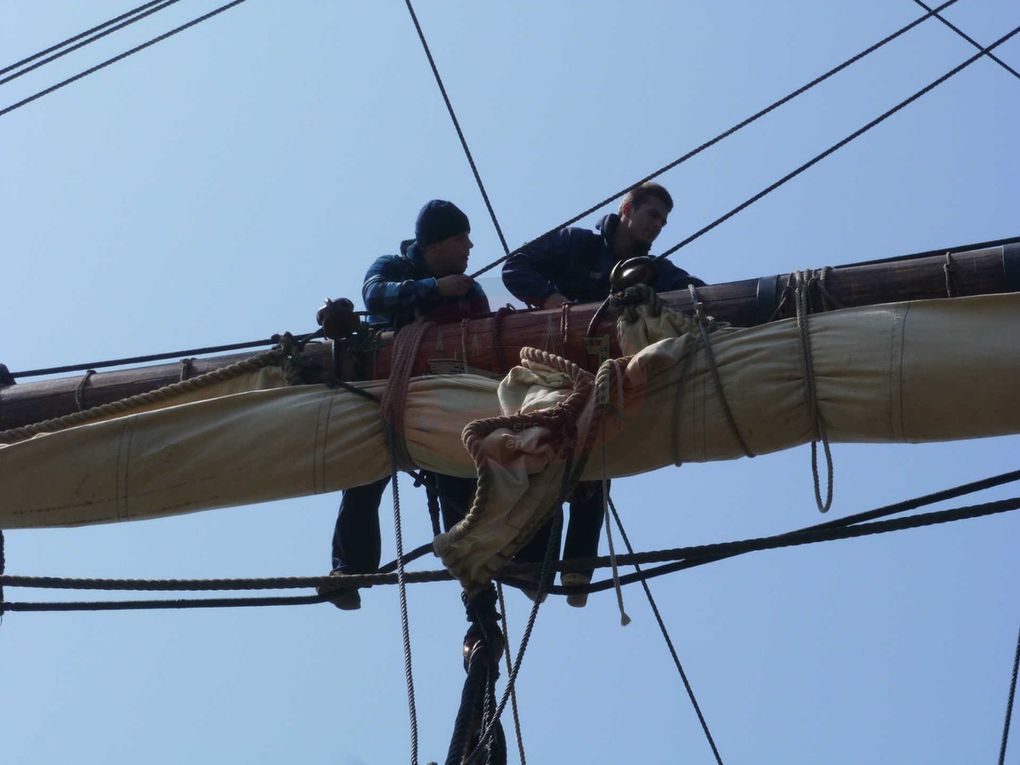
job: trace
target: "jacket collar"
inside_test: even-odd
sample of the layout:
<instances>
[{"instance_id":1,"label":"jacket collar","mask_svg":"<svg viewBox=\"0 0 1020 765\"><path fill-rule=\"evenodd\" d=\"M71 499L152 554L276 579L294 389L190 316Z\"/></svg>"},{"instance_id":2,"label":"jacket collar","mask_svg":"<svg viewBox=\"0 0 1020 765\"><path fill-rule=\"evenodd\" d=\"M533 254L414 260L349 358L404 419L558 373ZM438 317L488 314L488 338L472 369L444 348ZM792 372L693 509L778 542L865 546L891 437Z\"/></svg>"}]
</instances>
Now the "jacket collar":
<instances>
[{"instance_id":1,"label":"jacket collar","mask_svg":"<svg viewBox=\"0 0 1020 765\"><path fill-rule=\"evenodd\" d=\"M401 241L400 248L401 256L409 263L412 268L416 278L426 278L433 275L425 262L423 251L415 239Z\"/></svg>"}]
</instances>

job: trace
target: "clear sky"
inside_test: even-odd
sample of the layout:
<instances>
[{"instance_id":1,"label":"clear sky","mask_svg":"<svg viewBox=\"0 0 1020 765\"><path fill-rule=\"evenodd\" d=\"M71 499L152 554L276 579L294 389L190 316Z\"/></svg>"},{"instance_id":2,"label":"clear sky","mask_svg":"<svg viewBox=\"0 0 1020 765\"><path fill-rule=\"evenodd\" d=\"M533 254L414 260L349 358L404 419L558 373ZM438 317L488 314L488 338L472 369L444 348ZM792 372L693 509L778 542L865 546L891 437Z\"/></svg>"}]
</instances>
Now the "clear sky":
<instances>
[{"instance_id":1,"label":"clear sky","mask_svg":"<svg viewBox=\"0 0 1020 765\"><path fill-rule=\"evenodd\" d=\"M0 118L3 362L14 370L261 338L278 331L309 332L323 297L358 296L366 265L410 236L418 207L432 196L455 200L473 219L473 267L489 262L501 251L403 2L252 1ZM652 587L726 763L989 763L997 756L1020 611L1017 594L1019 517L1008 515L933 528L744 556L656 580ZM640 178L924 13L910 0L740 2L421 2L417 9L509 243L516 246ZM7 615L0 626L0 758L20 765L221 762L357 765L408 761L409 740L396 589L365 591L362 611L344 614L327 605L214 611ZM986 58L676 255L681 265L711 283L935 249L1020 234L1017 199L1020 80ZM584 611L553 598L542 608L519 682L524 739L530 763L706 763L714 761L639 588L624 593L633 624L621 629L613 595L594 596ZM325 574L337 497L330 495L137 523L7 533L7 573L68 576L179 578ZM973 47L931 19L852 68L662 177L678 204L655 249L671 246L973 54ZM774 534L816 522L807 447L755 459L684 467L614 482L614 496L638 550ZM1016 437L937 445L835 445L835 517L1017 468ZM461 687L460 641L465 625L458 588L450 583L416 586L409 591L422 761L444 760ZM0 65L10 63L130 8L131 3L1 0ZM186 1L0 88L0 108L215 7L206 0ZM1015 0L959 0L945 15L984 44L1020 25ZM428 540L426 508L403 485L406 546ZM510 591L510 635L515 646L531 604ZM384 559L393 553L389 504L383 499ZM1020 39L997 52L1020 69ZM60 596L9 588L11 600ZM1014 495L1009 486L974 501Z\"/></svg>"}]
</instances>

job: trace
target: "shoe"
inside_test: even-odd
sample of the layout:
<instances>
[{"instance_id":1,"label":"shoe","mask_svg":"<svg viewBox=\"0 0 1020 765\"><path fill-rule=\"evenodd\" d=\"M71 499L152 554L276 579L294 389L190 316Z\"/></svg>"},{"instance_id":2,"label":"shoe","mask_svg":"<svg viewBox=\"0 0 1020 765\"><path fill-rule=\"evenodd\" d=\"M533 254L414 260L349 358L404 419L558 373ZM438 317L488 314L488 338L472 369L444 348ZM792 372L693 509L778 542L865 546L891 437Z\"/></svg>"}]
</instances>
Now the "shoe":
<instances>
[{"instance_id":1,"label":"shoe","mask_svg":"<svg viewBox=\"0 0 1020 765\"><path fill-rule=\"evenodd\" d=\"M336 587L328 585L319 585L316 590L319 595L325 597L339 609L347 611L359 610L361 606L361 600L358 588L352 587ZM330 573L330 577L341 576L344 572L335 570Z\"/></svg>"},{"instance_id":2,"label":"shoe","mask_svg":"<svg viewBox=\"0 0 1020 765\"><path fill-rule=\"evenodd\" d=\"M561 574L561 584L566 587L586 586L591 582L591 575L580 572L565 572ZM567 594L567 602L569 606L577 608L582 608L586 606L588 596L587 592Z\"/></svg>"},{"instance_id":3,"label":"shoe","mask_svg":"<svg viewBox=\"0 0 1020 765\"><path fill-rule=\"evenodd\" d=\"M536 575L522 575L519 578L528 582L527 586L522 585L521 590L526 597L534 603L537 597L539 603L544 603L548 593L542 593L538 599L538 591L539 577Z\"/></svg>"}]
</instances>

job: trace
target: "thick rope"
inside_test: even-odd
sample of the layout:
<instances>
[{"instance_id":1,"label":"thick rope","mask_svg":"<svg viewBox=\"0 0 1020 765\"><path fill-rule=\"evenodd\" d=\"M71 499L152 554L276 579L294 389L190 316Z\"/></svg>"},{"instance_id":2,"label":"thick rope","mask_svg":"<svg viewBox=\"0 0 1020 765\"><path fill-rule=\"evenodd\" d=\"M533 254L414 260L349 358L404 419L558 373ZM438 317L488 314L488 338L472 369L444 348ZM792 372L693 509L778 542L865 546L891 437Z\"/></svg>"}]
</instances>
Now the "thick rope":
<instances>
[{"instance_id":1,"label":"thick rope","mask_svg":"<svg viewBox=\"0 0 1020 765\"><path fill-rule=\"evenodd\" d=\"M831 77L914 28L934 15L954 4L958 0L948 0L939 6L868 47L802 86L784 96L671 162L663 166L612 195L603 199L561 224L549 230L472 274L472 278L477 278L526 248L532 241L536 241L578 221L621 197L631 190L686 162L712 146L749 125Z\"/></svg>"},{"instance_id":2,"label":"thick rope","mask_svg":"<svg viewBox=\"0 0 1020 765\"><path fill-rule=\"evenodd\" d=\"M435 323L419 320L398 331L393 340L391 368L386 387L381 398L381 413L386 426L386 431L392 454L399 469L411 471L416 467L409 453L405 438L404 427L408 389L421 342L426 333L434 327Z\"/></svg>"},{"instance_id":3,"label":"thick rope","mask_svg":"<svg viewBox=\"0 0 1020 765\"><path fill-rule=\"evenodd\" d=\"M753 552L867 537L871 535L994 515L1020 509L1020 497L1012 499L844 527L823 524L763 538L617 556L617 563L623 567L637 563L666 563L658 567L620 576L620 584L624 585ZM90 602L27 603L7 602L2 605L8 611L133 611L153 609L228 608L255 606L296 606L329 602L329 596L314 595L297 597ZM341 576L315 576L286 578L287 583L262 584L271 580L250 579L242 587L234 579L217 588L223 590L268 590L314 586L325 584L331 586L362 586L398 583L395 574L345 574ZM62 579L58 577L4 575L0 576L0 585L34 588L59 588L85 590L172 590L165 586L123 587L118 579ZM565 586L551 584L542 592L554 595L571 595L575 593L599 593L613 588L612 578L586 585ZM576 571L588 568L607 568L611 564L608 557L574 559L547 566L550 571ZM440 570L407 572L404 579L407 583L449 581L454 578L450 571ZM520 586L510 578L542 570L537 564L513 563L506 566L502 581L513 586ZM180 590L209 589L191 586ZM519 655L515 667L521 663Z\"/></svg>"},{"instance_id":4,"label":"thick rope","mask_svg":"<svg viewBox=\"0 0 1020 765\"><path fill-rule=\"evenodd\" d=\"M819 162L851 142L957 74L993 49L1001 45L1020 32L1020 25L995 42L941 76L885 112L776 181L710 223L659 255L657 259L666 258L694 241L785 184Z\"/></svg>"},{"instance_id":5,"label":"thick rope","mask_svg":"<svg viewBox=\"0 0 1020 765\"><path fill-rule=\"evenodd\" d=\"M794 272L796 319L800 339L802 368L805 385L808 413L813 419L814 435L811 444L811 464L813 479L814 494L818 511L825 513L831 508L833 497L834 469L830 446L824 422L818 404L816 382L808 323L809 317L809 296L810 288L816 281L815 277L807 272ZM817 444L820 440L823 445L827 469L827 489L824 503L821 499Z\"/></svg>"},{"instance_id":6,"label":"thick rope","mask_svg":"<svg viewBox=\"0 0 1020 765\"><path fill-rule=\"evenodd\" d=\"M706 737L718 765L724 765L718 749L682 664L665 623L650 588L645 580L641 583L662 635ZM629 553L633 554L633 548L623 525L619 514L611 498L607 495L607 502L619 531ZM641 569L639 564L635 564L634 569L640 574Z\"/></svg>"},{"instance_id":7,"label":"thick rope","mask_svg":"<svg viewBox=\"0 0 1020 765\"><path fill-rule=\"evenodd\" d=\"M1018 632L1017 646L1012 670L1012 674L1003 730L1001 741L999 759L999 765L1004 765L1009 732L1011 725L1011 719L1018 675L1018 669L1020 669L1020 630Z\"/></svg>"},{"instance_id":8,"label":"thick rope","mask_svg":"<svg viewBox=\"0 0 1020 765\"><path fill-rule=\"evenodd\" d=\"M412 663L412 654L407 603L399 488L399 472L392 438L390 444L391 482L393 502L394 532L397 557L397 578L401 617L401 628L404 658L405 681L407 690L411 744L411 765L418 765L419 740Z\"/></svg>"},{"instance_id":9,"label":"thick rope","mask_svg":"<svg viewBox=\"0 0 1020 765\"><path fill-rule=\"evenodd\" d=\"M0 432L0 443L14 443L42 433L50 433L95 421L110 416L126 413L138 407L162 402L179 394L193 391L264 367L282 364L287 355L279 347L195 377L167 385L152 391L145 392L99 406L32 424Z\"/></svg>"}]
</instances>

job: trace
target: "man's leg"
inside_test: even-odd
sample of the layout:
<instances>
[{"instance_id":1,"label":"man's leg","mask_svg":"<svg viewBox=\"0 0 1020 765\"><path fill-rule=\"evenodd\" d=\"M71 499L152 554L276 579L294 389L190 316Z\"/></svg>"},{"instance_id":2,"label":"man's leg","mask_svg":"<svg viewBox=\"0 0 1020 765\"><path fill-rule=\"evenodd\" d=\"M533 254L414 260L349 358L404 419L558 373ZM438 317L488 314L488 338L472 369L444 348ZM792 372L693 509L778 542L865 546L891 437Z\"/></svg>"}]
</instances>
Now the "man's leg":
<instances>
[{"instance_id":1,"label":"man's leg","mask_svg":"<svg viewBox=\"0 0 1020 765\"><path fill-rule=\"evenodd\" d=\"M335 526L332 542L332 572L336 574L367 573L379 568L381 553L381 538L379 520L379 507L389 477L373 483L344 490ZM356 588L341 588L330 591L331 601L341 609L352 610L360 608L360 596Z\"/></svg>"},{"instance_id":2,"label":"man's leg","mask_svg":"<svg viewBox=\"0 0 1020 765\"><path fill-rule=\"evenodd\" d=\"M454 477L435 473L436 487L440 502L444 530L448 531L454 525L465 517L470 508L476 488L476 479Z\"/></svg>"},{"instance_id":3,"label":"man's leg","mask_svg":"<svg viewBox=\"0 0 1020 765\"><path fill-rule=\"evenodd\" d=\"M569 519L564 547L564 560L579 558L589 558L597 556L600 534L604 516L604 501L601 481L579 483L570 499L570 508ZM567 572L561 575L561 583L568 586L584 585L591 581L593 570L589 569L577 572ZM568 595L568 604L577 607L585 606L587 599L586 594Z\"/></svg>"}]
</instances>

